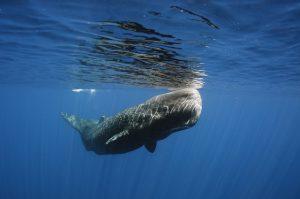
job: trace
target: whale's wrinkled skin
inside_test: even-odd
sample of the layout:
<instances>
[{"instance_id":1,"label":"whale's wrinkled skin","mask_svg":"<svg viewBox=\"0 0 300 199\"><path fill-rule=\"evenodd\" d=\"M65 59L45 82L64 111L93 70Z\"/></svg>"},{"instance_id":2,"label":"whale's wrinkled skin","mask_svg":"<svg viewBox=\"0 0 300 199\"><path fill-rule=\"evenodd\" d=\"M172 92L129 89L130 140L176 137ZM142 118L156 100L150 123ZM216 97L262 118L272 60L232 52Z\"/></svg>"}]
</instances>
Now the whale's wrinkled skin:
<instances>
[{"instance_id":1,"label":"whale's wrinkled skin","mask_svg":"<svg viewBox=\"0 0 300 199\"><path fill-rule=\"evenodd\" d=\"M196 124L200 115L202 107L202 102L201 97L198 91L194 89L181 89L154 97L139 105L126 109L114 116L106 118L102 116L98 121L94 120L82 119L76 116L62 113L63 118L65 118L80 134L85 147L88 151L93 151L98 154L112 154L125 153L136 149L142 146L145 146L149 152L154 152L156 147L156 142L167 137L174 132L189 128Z\"/></svg>"}]
</instances>

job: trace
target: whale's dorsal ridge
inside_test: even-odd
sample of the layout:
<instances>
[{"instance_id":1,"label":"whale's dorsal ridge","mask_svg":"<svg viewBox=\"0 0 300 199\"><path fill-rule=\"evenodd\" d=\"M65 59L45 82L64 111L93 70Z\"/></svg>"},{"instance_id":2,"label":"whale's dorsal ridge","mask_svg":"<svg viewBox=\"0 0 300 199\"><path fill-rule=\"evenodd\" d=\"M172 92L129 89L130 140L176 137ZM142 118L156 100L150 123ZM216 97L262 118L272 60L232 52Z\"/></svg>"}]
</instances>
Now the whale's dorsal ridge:
<instances>
[{"instance_id":1,"label":"whale's dorsal ridge","mask_svg":"<svg viewBox=\"0 0 300 199\"><path fill-rule=\"evenodd\" d=\"M155 153L154 152L156 148L156 142L154 141L150 141L145 144L145 148L151 153Z\"/></svg>"}]
</instances>

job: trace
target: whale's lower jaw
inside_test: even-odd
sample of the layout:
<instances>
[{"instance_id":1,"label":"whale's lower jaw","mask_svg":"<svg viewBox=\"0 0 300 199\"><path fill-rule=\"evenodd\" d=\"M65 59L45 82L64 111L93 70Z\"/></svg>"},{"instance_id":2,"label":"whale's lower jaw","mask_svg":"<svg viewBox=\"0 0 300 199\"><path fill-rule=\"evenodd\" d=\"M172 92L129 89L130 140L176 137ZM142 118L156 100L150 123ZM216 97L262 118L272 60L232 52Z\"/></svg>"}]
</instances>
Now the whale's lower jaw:
<instances>
[{"instance_id":1,"label":"whale's lower jaw","mask_svg":"<svg viewBox=\"0 0 300 199\"><path fill-rule=\"evenodd\" d=\"M95 148L93 150L96 154L101 155L118 154L122 154L130 152L135 150L143 146L144 146L145 143L142 143L138 144L131 145L115 146L106 146L104 150L103 147L99 147L99 149L96 145Z\"/></svg>"}]
</instances>

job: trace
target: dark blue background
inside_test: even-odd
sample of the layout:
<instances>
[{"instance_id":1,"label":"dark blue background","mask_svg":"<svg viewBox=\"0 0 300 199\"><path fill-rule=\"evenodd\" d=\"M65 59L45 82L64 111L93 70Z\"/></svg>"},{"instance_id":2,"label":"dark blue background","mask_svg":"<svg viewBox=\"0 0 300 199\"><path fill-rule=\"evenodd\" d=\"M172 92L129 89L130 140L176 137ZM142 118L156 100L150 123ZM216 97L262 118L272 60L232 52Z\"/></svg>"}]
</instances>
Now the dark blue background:
<instances>
[{"instance_id":1,"label":"dark blue background","mask_svg":"<svg viewBox=\"0 0 300 199\"><path fill-rule=\"evenodd\" d=\"M151 154L142 148L128 154L99 156L85 150L77 133L59 117L59 112L64 111L91 118L98 118L101 114L112 115L125 108L141 102L151 96L165 91L160 90L142 89L106 89L97 91L94 95L82 93L77 94L65 89L49 89L18 87L4 87L1 92L0 116L1 122L0 157L0 176L1 198L203 198L299 198L300 168L299 122L300 112L299 96L291 95L283 96L270 94L222 91L215 93L205 89L202 90L203 104L203 110L200 120L194 128L177 133L158 143L155 153Z\"/></svg>"},{"instance_id":2,"label":"dark blue background","mask_svg":"<svg viewBox=\"0 0 300 199\"><path fill-rule=\"evenodd\" d=\"M50 199L105 198L167 198L180 199L184 198L277 199L300 199L300 19L300 4L296 1L220 1L216 2L202 1L165 1L161 3L154 1L91 1L86 2L50 1L0 1L0 199L22 198L26 199L41 198ZM152 96L166 92L164 88L139 87L122 85L115 82L108 84L94 80L83 82L76 75L81 66L78 61L83 52L79 47L84 43L90 43L99 33L94 29L93 24L104 20L124 20L135 21L166 34L171 34L182 40L180 54L189 57L198 57L201 61L201 67L207 75L204 79L204 88L200 90L203 100L203 111L199 121L195 127L177 133L158 143L155 153L151 154L142 148L126 154L99 156L85 150L77 133L58 115L62 111L88 118L98 118L102 115L110 116L126 108L142 102ZM191 21L191 16L183 15L171 9L171 5L181 6L207 17L219 26L220 30L215 30L202 23ZM75 93L70 90L77 88L96 88L96 93ZM161 16L150 16L148 11L159 11Z\"/></svg>"}]
</instances>

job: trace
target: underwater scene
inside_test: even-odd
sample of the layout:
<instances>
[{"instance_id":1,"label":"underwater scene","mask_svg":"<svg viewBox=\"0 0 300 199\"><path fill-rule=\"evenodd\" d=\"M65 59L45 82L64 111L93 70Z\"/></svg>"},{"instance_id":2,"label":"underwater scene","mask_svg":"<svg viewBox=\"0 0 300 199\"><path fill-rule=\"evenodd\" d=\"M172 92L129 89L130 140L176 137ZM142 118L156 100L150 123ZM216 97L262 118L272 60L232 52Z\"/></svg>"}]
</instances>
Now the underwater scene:
<instances>
[{"instance_id":1,"label":"underwater scene","mask_svg":"<svg viewBox=\"0 0 300 199\"><path fill-rule=\"evenodd\" d=\"M292 0L239 1L179 0L152 1L140 0L51 0L0 0L0 199L168 199L300 199L300 2Z\"/></svg>"}]
</instances>

